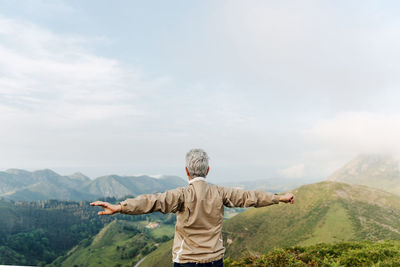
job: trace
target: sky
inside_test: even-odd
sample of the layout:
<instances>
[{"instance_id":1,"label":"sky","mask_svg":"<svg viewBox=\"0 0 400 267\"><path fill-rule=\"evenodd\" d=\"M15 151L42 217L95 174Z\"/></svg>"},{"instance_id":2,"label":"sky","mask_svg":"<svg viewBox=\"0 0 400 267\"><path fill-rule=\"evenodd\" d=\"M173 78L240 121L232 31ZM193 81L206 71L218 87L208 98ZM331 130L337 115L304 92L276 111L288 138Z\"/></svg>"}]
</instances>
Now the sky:
<instances>
[{"instance_id":1,"label":"sky","mask_svg":"<svg viewBox=\"0 0 400 267\"><path fill-rule=\"evenodd\" d=\"M292 179L323 179L357 155L365 153L400 153L400 30L400 10L398 1L115 1L31 1L0 0L0 170L19 168L31 170L49 168L66 175L79 171L93 178L108 174L130 175L145 174L163 174L184 176L185 153L192 148L203 148L210 156L210 179L214 182L287 178Z\"/></svg>"}]
</instances>

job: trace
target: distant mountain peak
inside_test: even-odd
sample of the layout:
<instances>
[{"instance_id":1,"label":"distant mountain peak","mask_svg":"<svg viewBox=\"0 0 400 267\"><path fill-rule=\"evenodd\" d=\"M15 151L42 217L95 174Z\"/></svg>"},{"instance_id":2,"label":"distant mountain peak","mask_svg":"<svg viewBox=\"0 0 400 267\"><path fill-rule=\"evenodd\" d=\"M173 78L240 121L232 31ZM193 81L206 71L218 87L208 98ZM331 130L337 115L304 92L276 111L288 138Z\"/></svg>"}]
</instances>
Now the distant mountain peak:
<instances>
[{"instance_id":1,"label":"distant mountain peak","mask_svg":"<svg viewBox=\"0 0 400 267\"><path fill-rule=\"evenodd\" d=\"M84 173L78 172L73 173L72 175L68 175L69 178L82 181L90 181L90 178L83 174Z\"/></svg>"},{"instance_id":2,"label":"distant mountain peak","mask_svg":"<svg viewBox=\"0 0 400 267\"><path fill-rule=\"evenodd\" d=\"M371 187L378 188L393 193L400 194L400 175L399 160L394 155L386 154L361 154L356 157L347 163L342 167L336 171L325 180L329 181L344 182L344 183L365 185Z\"/></svg>"},{"instance_id":3,"label":"distant mountain peak","mask_svg":"<svg viewBox=\"0 0 400 267\"><path fill-rule=\"evenodd\" d=\"M43 169L41 170L37 170L32 173L37 174L41 174L56 176L60 176L60 174L59 174L54 171L50 169Z\"/></svg>"}]
</instances>

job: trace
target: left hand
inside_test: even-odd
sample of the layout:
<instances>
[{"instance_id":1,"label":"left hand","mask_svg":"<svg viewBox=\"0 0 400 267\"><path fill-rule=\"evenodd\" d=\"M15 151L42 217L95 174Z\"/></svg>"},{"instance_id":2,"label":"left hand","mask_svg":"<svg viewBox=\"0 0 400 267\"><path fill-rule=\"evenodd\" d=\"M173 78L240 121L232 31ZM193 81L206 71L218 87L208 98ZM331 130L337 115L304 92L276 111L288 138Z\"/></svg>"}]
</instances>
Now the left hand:
<instances>
[{"instance_id":1,"label":"left hand","mask_svg":"<svg viewBox=\"0 0 400 267\"><path fill-rule=\"evenodd\" d=\"M121 211L121 206L120 204L116 205L111 204L107 202L100 201L96 201L89 204L92 206L100 206L104 208L104 211L102 211L98 212L98 215L111 215Z\"/></svg>"}]
</instances>

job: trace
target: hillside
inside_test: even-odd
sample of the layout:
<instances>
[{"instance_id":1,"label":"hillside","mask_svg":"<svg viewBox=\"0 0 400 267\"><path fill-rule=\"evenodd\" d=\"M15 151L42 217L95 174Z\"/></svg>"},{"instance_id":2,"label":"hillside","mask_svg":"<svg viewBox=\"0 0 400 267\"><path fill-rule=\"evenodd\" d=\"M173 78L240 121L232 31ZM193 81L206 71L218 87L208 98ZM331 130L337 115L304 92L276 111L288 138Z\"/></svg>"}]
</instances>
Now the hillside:
<instances>
[{"instance_id":1,"label":"hillside","mask_svg":"<svg viewBox=\"0 0 400 267\"><path fill-rule=\"evenodd\" d=\"M173 237L173 225L163 225L159 228L152 230L145 228L145 222L131 222L118 220L109 224L100 231L96 236L82 241L79 245L75 247L64 256L60 257L51 264L49 266L128 266L132 266L145 256L155 249L163 242ZM160 235L160 233L165 233L165 235Z\"/></svg>"},{"instance_id":2,"label":"hillside","mask_svg":"<svg viewBox=\"0 0 400 267\"><path fill-rule=\"evenodd\" d=\"M130 195L134 195L159 192L188 185L182 178L174 176L163 176L159 179L148 176L124 176L112 175L104 176L91 180L86 176L80 173L76 173L69 176L63 176L51 170L42 170L31 172L18 169L10 169L0 173L0 198L18 201L31 201L52 199L65 200L73 200L77 201L84 200L93 200L104 197L110 197L121 198Z\"/></svg>"},{"instance_id":3,"label":"hillside","mask_svg":"<svg viewBox=\"0 0 400 267\"><path fill-rule=\"evenodd\" d=\"M358 184L380 189L400 195L400 175L399 162L397 158L391 155L360 155L355 158L336 171L326 179L329 181L340 182L352 184Z\"/></svg>"},{"instance_id":4,"label":"hillside","mask_svg":"<svg viewBox=\"0 0 400 267\"><path fill-rule=\"evenodd\" d=\"M269 207L249 209L225 222L223 230L224 234L224 241L227 247L227 255L234 258L242 254L267 251L276 247L284 247L298 245L310 245L320 243L331 243L358 240L367 240L374 241L392 239L400 239L400 197L383 191L362 186L331 182L323 182L304 186L294 190L296 201L295 205L289 205L281 204Z\"/></svg>"},{"instance_id":5,"label":"hillside","mask_svg":"<svg viewBox=\"0 0 400 267\"><path fill-rule=\"evenodd\" d=\"M400 266L400 241L394 241L374 242L363 241L359 242L343 242L335 244L321 244L305 247L301 246L281 249L275 249L264 254L253 255L241 258L237 260L232 260L228 258L224 260L224 266L229 267L268 267L276 266L295 267L317 267L340 266L344 267L365 266Z\"/></svg>"},{"instance_id":6,"label":"hillside","mask_svg":"<svg viewBox=\"0 0 400 267\"><path fill-rule=\"evenodd\" d=\"M173 240L168 241L162 244L155 250L148 255L146 257L140 264L139 267L145 267L166 266L172 266L172 248Z\"/></svg>"}]
</instances>

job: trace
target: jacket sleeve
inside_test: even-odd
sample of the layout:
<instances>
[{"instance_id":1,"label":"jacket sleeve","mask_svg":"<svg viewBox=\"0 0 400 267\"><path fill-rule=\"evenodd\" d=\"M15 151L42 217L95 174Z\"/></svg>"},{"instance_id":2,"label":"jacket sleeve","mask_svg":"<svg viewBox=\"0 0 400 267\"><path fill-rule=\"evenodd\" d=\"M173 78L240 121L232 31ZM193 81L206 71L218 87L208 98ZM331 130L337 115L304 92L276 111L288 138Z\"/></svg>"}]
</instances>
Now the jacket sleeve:
<instances>
[{"instance_id":1,"label":"jacket sleeve","mask_svg":"<svg viewBox=\"0 0 400 267\"><path fill-rule=\"evenodd\" d=\"M223 204L228 207L261 207L268 206L274 204L279 204L279 195L270 193L260 190L244 190L235 188L223 187L219 187L222 193L223 199Z\"/></svg>"},{"instance_id":2,"label":"jacket sleeve","mask_svg":"<svg viewBox=\"0 0 400 267\"><path fill-rule=\"evenodd\" d=\"M178 211L183 203L184 199L183 192L183 188L178 188L173 190L169 190L163 193L150 194L146 194L140 195L135 198L126 199L124 202L120 202L121 206L121 213L134 215L143 214L159 211L163 213L174 213Z\"/></svg>"}]
</instances>

